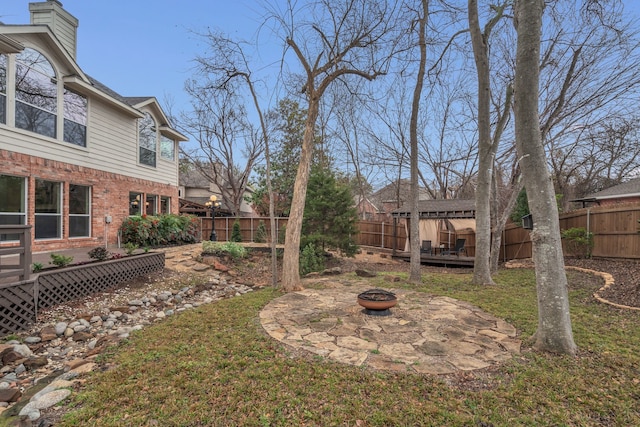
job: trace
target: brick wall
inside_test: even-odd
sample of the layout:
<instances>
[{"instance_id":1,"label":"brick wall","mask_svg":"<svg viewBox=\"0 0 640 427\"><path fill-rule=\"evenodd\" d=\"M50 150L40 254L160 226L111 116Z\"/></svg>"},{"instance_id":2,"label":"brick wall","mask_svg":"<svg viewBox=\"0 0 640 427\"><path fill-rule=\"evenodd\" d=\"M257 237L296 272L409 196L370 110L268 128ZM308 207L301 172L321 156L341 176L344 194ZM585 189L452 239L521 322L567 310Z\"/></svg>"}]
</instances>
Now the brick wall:
<instances>
[{"instance_id":1,"label":"brick wall","mask_svg":"<svg viewBox=\"0 0 640 427\"><path fill-rule=\"evenodd\" d=\"M614 206L621 205L632 204L640 202L640 197L637 196L633 197L628 197L624 198L624 197L619 198L603 199L598 200L597 204L600 206Z\"/></svg>"},{"instance_id":2,"label":"brick wall","mask_svg":"<svg viewBox=\"0 0 640 427\"><path fill-rule=\"evenodd\" d=\"M51 251L74 248L88 248L105 245L105 237L109 245L115 245L117 241L117 231L123 219L129 215L129 192L158 195L171 198L171 213L178 213L178 187L168 184L164 184L47 159L8 151L0 149L0 162L2 169L0 173L28 178L27 223L34 224L35 218L34 187L36 178L63 183L63 202L62 239L50 240L33 240L33 252ZM91 238L68 238L68 204L69 184L85 185L91 187ZM107 225L104 218L108 215L112 217L112 223Z\"/></svg>"}]
</instances>

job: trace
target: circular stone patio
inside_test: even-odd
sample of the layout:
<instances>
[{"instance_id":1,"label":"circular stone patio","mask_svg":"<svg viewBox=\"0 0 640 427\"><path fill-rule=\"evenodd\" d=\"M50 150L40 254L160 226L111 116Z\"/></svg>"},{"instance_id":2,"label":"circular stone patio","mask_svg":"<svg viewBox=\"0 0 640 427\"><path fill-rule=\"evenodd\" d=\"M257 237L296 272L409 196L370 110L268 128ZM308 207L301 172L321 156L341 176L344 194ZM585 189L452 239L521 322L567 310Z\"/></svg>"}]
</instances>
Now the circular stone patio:
<instances>
[{"instance_id":1,"label":"circular stone patio","mask_svg":"<svg viewBox=\"0 0 640 427\"><path fill-rule=\"evenodd\" d=\"M357 302L357 295L372 287L361 284L342 283L332 278L320 282L324 289L307 289L287 294L272 301L260 312L261 325L272 337L296 349L303 349L315 354L343 363L377 369L437 374L444 374L485 368L502 362L519 353L521 342L516 337L516 329L503 320L493 316L468 303L450 298L401 289L386 289L396 294L399 303L391 309L392 315L385 317L365 315Z\"/></svg>"}]
</instances>

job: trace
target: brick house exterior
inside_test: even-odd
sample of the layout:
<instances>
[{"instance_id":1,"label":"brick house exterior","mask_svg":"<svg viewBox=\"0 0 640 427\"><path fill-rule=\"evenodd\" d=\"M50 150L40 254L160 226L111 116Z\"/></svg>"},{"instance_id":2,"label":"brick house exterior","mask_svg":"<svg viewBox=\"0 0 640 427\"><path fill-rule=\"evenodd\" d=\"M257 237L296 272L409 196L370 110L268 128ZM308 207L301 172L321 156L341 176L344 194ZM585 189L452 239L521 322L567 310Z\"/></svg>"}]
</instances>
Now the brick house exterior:
<instances>
[{"instance_id":1,"label":"brick house exterior","mask_svg":"<svg viewBox=\"0 0 640 427\"><path fill-rule=\"evenodd\" d=\"M608 188L603 190L578 199L571 200L572 202L579 203L584 207L589 206L612 206L619 205L636 204L640 203L640 177L637 177L620 184Z\"/></svg>"},{"instance_id":2,"label":"brick house exterior","mask_svg":"<svg viewBox=\"0 0 640 427\"><path fill-rule=\"evenodd\" d=\"M15 224L32 224L32 247L34 252L112 245L118 241L118 229L124 218L136 214L178 213L178 143L187 139L173 128L155 97L124 97L84 73L75 61L77 20L55 0L29 4L32 22L28 25L0 25L0 173L0 225ZM9 235L0 242L0 246L13 244Z\"/></svg>"}]
</instances>

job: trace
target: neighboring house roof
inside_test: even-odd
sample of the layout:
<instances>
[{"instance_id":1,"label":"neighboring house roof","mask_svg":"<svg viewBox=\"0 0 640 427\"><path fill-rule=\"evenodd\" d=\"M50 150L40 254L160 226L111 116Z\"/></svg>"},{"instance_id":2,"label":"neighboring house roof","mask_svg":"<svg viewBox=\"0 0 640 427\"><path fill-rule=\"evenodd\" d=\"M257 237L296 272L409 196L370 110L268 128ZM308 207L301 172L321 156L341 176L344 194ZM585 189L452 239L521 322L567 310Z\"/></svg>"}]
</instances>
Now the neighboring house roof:
<instances>
[{"instance_id":1,"label":"neighboring house roof","mask_svg":"<svg viewBox=\"0 0 640 427\"><path fill-rule=\"evenodd\" d=\"M356 206L360 206L364 204L368 204L369 205L377 211L381 213L381 209L376 206L368 197L363 197L359 195L358 196L354 196L354 202Z\"/></svg>"},{"instance_id":2,"label":"neighboring house roof","mask_svg":"<svg viewBox=\"0 0 640 427\"><path fill-rule=\"evenodd\" d=\"M180 171L179 178L179 184L182 186L196 188L210 188L210 183L209 179L202 174L199 170L195 169L190 169L186 171Z\"/></svg>"},{"instance_id":3,"label":"neighboring house roof","mask_svg":"<svg viewBox=\"0 0 640 427\"><path fill-rule=\"evenodd\" d=\"M640 197L640 177L638 177L617 185L615 185L604 190L588 195L584 197L572 200L571 201L581 202L595 201L608 199L612 199L636 197Z\"/></svg>"},{"instance_id":4,"label":"neighboring house roof","mask_svg":"<svg viewBox=\"0 0 640 427\"><path fill-rule=\"evenodd\" d=\"M420 214L420 218L475 218L475 200L459 199L435 199L433 200L423 200L418 203L418 209ZM411 217L410 206L407 204L402 207L393 211L392 214L395 217Z\"/></svg>"},{"instance_id":5,"label":"neighboring house roof","mask_svg":"<svg viewBox=\"0 0 640 427\"><path fill-rule=\"evenodd\" d=\"M402 205L409 199L410 193L410 181L406 179L400 179L400 180L389 184L383 187L369 196L369 201L374 205L379 207L386 203L390 203ZM431 198L427 190L421 187L419 190L419 200L427 200Z\"/></svg>"}]
</instances>

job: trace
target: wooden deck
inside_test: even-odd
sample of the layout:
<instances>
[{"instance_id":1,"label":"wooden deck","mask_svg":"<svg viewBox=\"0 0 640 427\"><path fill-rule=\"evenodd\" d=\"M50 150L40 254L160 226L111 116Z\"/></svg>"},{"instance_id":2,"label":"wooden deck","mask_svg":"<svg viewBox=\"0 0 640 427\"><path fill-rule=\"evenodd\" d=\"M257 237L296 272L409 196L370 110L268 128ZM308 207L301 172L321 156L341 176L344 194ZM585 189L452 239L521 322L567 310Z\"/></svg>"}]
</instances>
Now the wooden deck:
<instances>
[{"instance_id":1,"label":"wooden deck","mask_svg":"<svg viewBox=\"0 0 640 427\"><path fill-rule=\"evenodd\" d=\"M451 255L435 255L421 254L421 264L432 265L446 267L464 267L473 268L474 264L474 257ZM391 258L410 262L410 252L402 252L398 251Z\"/></svg>"}]
</instances>

